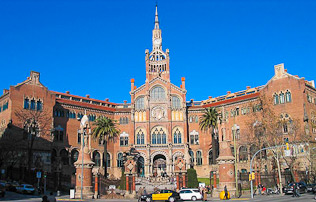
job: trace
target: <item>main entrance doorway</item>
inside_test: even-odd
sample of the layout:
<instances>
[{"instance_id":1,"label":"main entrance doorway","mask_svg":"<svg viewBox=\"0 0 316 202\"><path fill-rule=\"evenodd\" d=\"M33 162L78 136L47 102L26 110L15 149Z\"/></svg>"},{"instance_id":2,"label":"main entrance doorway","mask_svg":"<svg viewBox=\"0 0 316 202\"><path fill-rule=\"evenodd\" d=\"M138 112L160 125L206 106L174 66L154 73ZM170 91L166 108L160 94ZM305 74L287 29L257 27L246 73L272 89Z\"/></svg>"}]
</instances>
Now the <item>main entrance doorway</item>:
<instances>
[{"instance_id":1,"label":"main entrance doorway","mask_svg":"<svg viewBox=\"0 0 316 202\"><path fill-rule=\"evenodd\" d=\"M167 168L166 163L166 157L164 155L160 154L156 155L153 159L153 175L156 177L160 176L164 176L165 175L167 170L165 169Z\"/></svg>"}]
</instances>

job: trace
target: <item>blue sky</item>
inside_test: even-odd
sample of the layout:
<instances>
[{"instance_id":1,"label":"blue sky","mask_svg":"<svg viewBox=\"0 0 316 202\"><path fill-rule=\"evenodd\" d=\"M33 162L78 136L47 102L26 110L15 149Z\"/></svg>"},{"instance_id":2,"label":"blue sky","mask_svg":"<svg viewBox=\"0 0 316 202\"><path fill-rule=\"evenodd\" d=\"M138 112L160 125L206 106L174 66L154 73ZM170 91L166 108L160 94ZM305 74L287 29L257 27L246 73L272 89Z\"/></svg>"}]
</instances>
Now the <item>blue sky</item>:
<instances>
[{"instance_id":1,"label":"blue sky","mask_svg":"<svg viewBox=\"0 0 316 202\"><path fill-rule=\"evenodd\" d=\"M1 76L0 89L8 88L26 79L32 69L41 73L41 82L51 90L62 92L69 91L73 94L83 96L89 93L92 98L101 99L110 98L110 101L121 103L125 100L130 101L130 79L134 77L137 87L145 83L145 49L151 49L151 36L154 23L155 0L7 0L0 0L0 60ZM187 99L203 100L210 96L217 96L244 89L248 86L262 86L274 75L274 64L284 63L289 73L305 77L308 81L316 79L316 1L298 0L191 0L158 0L159 17L163 40L163 49L170 48L171 82L179 86L181 82L181 77L186 77Z\"/></svg>"}]
</instances>

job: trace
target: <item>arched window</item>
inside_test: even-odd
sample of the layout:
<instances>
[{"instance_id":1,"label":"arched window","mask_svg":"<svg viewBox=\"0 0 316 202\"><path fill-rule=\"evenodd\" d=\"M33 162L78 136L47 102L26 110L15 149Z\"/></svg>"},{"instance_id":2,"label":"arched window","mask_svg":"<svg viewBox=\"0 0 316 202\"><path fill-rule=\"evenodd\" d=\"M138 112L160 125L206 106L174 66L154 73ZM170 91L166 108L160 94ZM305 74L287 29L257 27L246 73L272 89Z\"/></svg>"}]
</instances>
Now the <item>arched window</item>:
<instances>
[{"instance_id":1,"label":"arched window","mask_svg":"<svg viewBox=\"0 0 316 202\"><path fill-rule=\"evenodd\" d=\"M122 168L123 166L123 154L122 153L118 153L117 156L117 167L118 167Z\"/></svg>"},{"instance_id":2,"label":"arched window","mask_svg":"<svg viewBox=\"0 0 316 202\"><path fill-rule=\"evenodd\" d=\"M40 111L42 110L42 103L39 99L37 102L37 110Z\"/></svg>"},{"instance_id":3,"label":"arched window","mask_svg":"<svg viewBox=\"0 0 316 202\"><path fill-rule=\"evenodd\" d=\"M209 151L209 155L208 153L209 157L208 155L209 162L209 165L212 165L213 163L213 153L211 148Z\"/></svg>"},{"instance_id":4,"label":"arched window","mask_svg":"<svg viewBox=\"0 0 316 202\"><path fill-rule=\"evenodd\" d=\"M262 158L266 160L267 160L267 152L268 151L264 150L262 151L261 152ZM267 145L265 144L263 144L262 148L267 148Z\"/></svg>"},{"instance_id":5,"label":"arched window","mask_svg":"<svg viewBox=\"0 0 316 202\"><path fill-rule=\"evenodd\" d=\"M55 149L53 149L51 155L51 163L54 163L56 161L57 153Z\"/></svg>"},{"instance_id":6,"label":"arched window","mask_svg":"<svg viewBox=\"0 0 316 202\"><path fill-rule=\"evenodd\" d=\"M153 130L152 135L152 144L166 144L166 134L163 128L161 127L157 127Z\"/></svg>"},{"instance_id":7,"label":"arched window","mask_svg":"<svg viewBox=\"0 0 316 202\"><path fill-rule=\"evenodd\" d=\"M196 154L196 161L197 165L202 165L202 155L201 151L197 151Z\"/></svg>"},{"instance_id":8,"label":"arched window","mask_svg":"<svg viewBox=\"0 0 316 202\"><path fill-rule=\"evenodd\" d=\"M128 135L126 132L122 132L124 133L120 134L120 146L128 146L129 133Z\"/></svg>"},{"instance_id":9,"label":"arched window","mask_svg":"<svg viewBox=\"0 0 316 202\"><path fill-rule=\"evenodd\" d=\"M145 136L143 131L141 130L143 129L139 129L136 135L136 143L139 144L144 144L144 136Z\"/></svg>"},{"instance_id":10,"label":"arched window","mask_svg":"<svg viewBox=\"0 0 316 202\"><path fill-rule=\"evenodd\" d=\"M273 98L274 96L274 105L280 104L279 103L279 96L276 94L274 94Z\"/></svg>"},{"instance_id":11,"label":"arched window","mask_svg":"<svg viewBox=\"0 0 316 202\"><path fill-rule=\"evenodd\" d=\"M151 99L154 100L165 100L166 96L165 94L165 90L161 87L159 86L154 87L151 91Z\"/></svg>"},{"instance_id":12,"label":"arched window","mask_svg":"<svg viewBox=\"0 0 316 202\"><path fill-rule=\"evenodd\" d=\"M191 150L189 150L190 160L191 164L194 164L194 152Z\"/></svg>"},{"instance_id":13,"label":"arched window","mask_svg":"<svg viewBox=\"0 0 316 202\"><path fill-rule=\"evenodd\" d=\"M75 161L76 162L78 160L79 152L75 149L74 148L71 152L71 162L73 165Z\"/></svg>"},{"instance_id":14,"label":"arched window","mask_svg":"<svg viewBox=\"0 0 316 202\"><path fill-rule=\"evenodd\" d=\"M60 154L62 163L64 164L62 165L68 165L69 164L68 153L64 148L63 150L61 150Z\"/></svg>"},{"instance_id":15,"label":"arched window","mask_svg":"<svg viewBox=\"0 0 316 202\"><path fill-rule=\"evenodd\" d=\"M101 160L100 157L100 153L98 151L94 151L93 154L93 162L96 164L93 166L100 167L101 163L100 165Z\"/></svg>"},{"instance_id":16,"label":"arched window","mask_svg":"<svg viewBox=\"0 0 316 202\"><path fill-rule=\"evenodd\" d=\"M181 107L181 103L180 99L176 96L172 96L172 108L175 109L180 109Z\"/></svg>"},{"instance_id":17,"label":"arched window","mask_svg":"<svg viewBox=\"0 0 316 202\"><path fill-rule=\"evenodd\" d=\"M24 100L24 109L29 109L29 100L30 99L26 98Z\"/></svg>"},{"instance_id":18,"label":"arched window","mask_svg":"<svg viewBox=\"0 0 316 202\"><path fill-rule=\"evenodd\" d=\"M144 110L145 109L144 98L145 97L138 97L135 102L135 109L138 110Z\"/></svg>"},{"instance_id":19,"label":"arched window","mask_svg":"<svg viewBox=\"0 0 316 202\"><path fill-rule=\"evenodd\" d=\"M291 102L291 91L290 93L287 89L286 96L286 101L287 103Z\"/></svg>"},{"instance_id":20,"label":"arched window","mask_svg":"<svg viewBox=\"0 0 316 202\"><path fill-rule=\"evenodd\" d=\"M239 161L247 161L248 159L248 154L247 147L245 146L241 146L239 149Z\"/></svg>"},{"instance_id":21,"label":"arched window","mask_svg":"<svg viewBox=\"0 0 316 202\"><path fill-rule=\"evenodd\" d=\"M189 118L189 119L190 124L193 120L193 117L191 115Z\"/></svg>"},{"instance_id":22,"label":"arched window","mask_svg":"<svg viewBox=\"0 0 316 202\"><path fill-rule=\"evenodd\" d=\"M177 144L181 144L182 142L182 136L180 131L179 128L176 128L175 132L174 133L174 143Z\"/></svg>"},{"instance_id":23,"label":"arched window","mask_svg":"<svg viewBox=\"0 0 316 202\"><path fill-rule=\"evenodd\" d=\"M32 98L30 108L31 110L35 110L35 100L33 99Z\"/></svg>"},{"instance_id":24,"label":"arched window","mask_svg":"<svg viewBox=\"0 0 316 202\"><path fill-rule=\"evenodd\" d=\"M190 144L193 145L198 145L199 143L199 133L197 131L193 130L194 131L190 132Z\"/></svg>"},{"instance_id":25,"label":"arched window","mask_svg":"<svg viewBox=\"0 0 316 202\"><path fill-rule=\"evenodd\" d=\"M283 104L285 101L284 97L284 93L282 91L279 96L280 96L280 104Z\"/></svg>"},{"instance_id":26,"label":"arched window","mask_svg":"<svg viewBox=\"0 0 316 202\"><path fill-rule=\"evenodd\" d=\"M197 124L199 120L198 116L195 116L195 121Z\"/></svg>"},{"instance_id":27,"label":"arched window","mask_svg":"<svg viewBox=\"0 0 316 202\"><path fill-rule=\"evenodd\" d=\"M254 157L253 156L258 150L257 146L253 145L251 145L250 148L250 158Z\"/></svg>"}]
</instances>

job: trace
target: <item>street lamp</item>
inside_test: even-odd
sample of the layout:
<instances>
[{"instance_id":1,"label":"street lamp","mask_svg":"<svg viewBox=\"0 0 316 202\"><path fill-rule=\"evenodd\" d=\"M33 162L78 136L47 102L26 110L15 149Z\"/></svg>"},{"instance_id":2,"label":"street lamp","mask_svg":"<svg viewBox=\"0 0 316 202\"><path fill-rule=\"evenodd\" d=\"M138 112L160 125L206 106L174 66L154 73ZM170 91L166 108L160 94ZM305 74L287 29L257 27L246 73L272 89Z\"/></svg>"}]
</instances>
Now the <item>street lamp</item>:
<instances>
[{"instance_id":1,"label":"street lamp","mask_svg":"<svg viewBox=\"0 0 316 202\"><path fill-rule=\"evenodd\" d=\"M78 118L78 121L80 121L80 125L82 138L81 153L82 160L81 165L82 163L81 172L81 180L80 178L81 184L81 199L83 199L83 188L84 168L84 156L85 150L84 152L85 146L85 138L87 131L87 129L89 129L88 133L90 134L91 132L91 128L89 126L89 120L87 116L85 111L85 116L81 117L83 118Z\"/></svg>"},{"instance_id":2,"label":"street lamp","mask_svg":"<svg viewBox=\"0 0 316 202\"><path fill-rule=\"evenodd\" d=\"M233 128L233 132L234 148L234 152L235 168L235 179L236 193L235 193L237 197L238 191L238 180L237 176L238 178L237 173L237 158L236 143L236 136L237 128L237 124L234 124Z\"/></svg>"}]
</instances>

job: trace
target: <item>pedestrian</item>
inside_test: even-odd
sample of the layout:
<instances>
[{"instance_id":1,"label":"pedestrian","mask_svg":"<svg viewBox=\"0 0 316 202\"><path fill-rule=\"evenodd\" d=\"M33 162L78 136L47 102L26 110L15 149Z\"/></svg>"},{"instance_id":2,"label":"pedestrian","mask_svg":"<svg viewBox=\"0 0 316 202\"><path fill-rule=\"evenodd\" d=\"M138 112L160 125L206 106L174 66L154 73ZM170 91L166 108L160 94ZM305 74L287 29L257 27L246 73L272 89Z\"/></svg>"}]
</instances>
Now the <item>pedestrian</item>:
<instances>
[{"instance_id":1,"label":"pedestrian","mask_svg":"<svg viewBox=\"0 0 316 202\"><path fill-rule=\"evenodd\" d=\"M146 195L147 195L147 192L145 187L143 187L143 194Z\"/></svg>"},{"instance_id":2,"label":"pedestrian","mask_svg":"<svg viewBox=\"0 0 316 202\"><path fill-rule=\"evenodd\" d=\"M213 184L211 187L211 196L212 198L214 188Z\"/></svg>"},{"instance_id":3,"label":"pedestrian","mask_svg":"<svg viewBox=\"0 0 316 202\"><path fill-rule=\"evenodd\" d=\"M206 201L207 201L207 189L205 188L203 188L203 200Z\"/></svg>"},{"instance_id":4,"label":"pedestrian","mask_svg":"<svg viewBox=\"0 0 316 202\"><path fill-rule=\"evenodd\" d=\"M262 189L261 184L258 184L257 188L258 190L258 195L261 195L261 187Z\"/></svg>"},{"instance_id":5,"label":"pedestrian","mask_svg":"<svg viewBox=\"0 0 316 202\"><path fill-rule=\"evenodd\" d=\"M143 190L143 188L141 186L138 191L137 196L140 202L142 194Z\"/></svg>"},{"instance_id":6,"label":"pedestrian","mask_svg":"<svg viewBox=\"0 0 316 202\"><path fill-rule=\"evenodd\" d=\"M292 197L296 197L296 183L294 183L293 186L293 193Z\"/></svg>"},{"instance_id":7,"label":"pedestrian","mask_svg":"<svg viewBox=\"0 0 316 202\"><path fill-rule=\"evenodd\" d=\"M49 202L56 202L56 199L54 195L53 196L53 192L50 192L50 194L47 199L48 199Z\"/></svg>"},{"instance_id":8,"label":"pedestrian","mask_svg":"<svg viewBox=\"0 0 316 202\"><path fill-rule=\"evenodd\" d=\"M298 185L297 184L296 191L296 196L299 197L301 196L299 192L300 189Z\"/></svg>"},{"instance_id":9,"label":"pedestrian","mask_svg":"<svg viewBox=\"0 0 316 202\"><path fill-rule=\"evenodd\" d=\"M229 199L228 194L227 186L225 184L224 188L225 196L224 194L224 199L228 199L227 200Z\"/></svg>"},{"instance_id":10,"label":"pedestrian","mask_svg":"<svg viewBox=\"0 0 316 202\"><path fill-rule=\"evenodd\" d=\"M45 194L42 198L42 202L50 202L47 200L47 196Z\"/></svg>"},{"instance_id":11,"label":"pedestrian","mask_svg":"<svg viewBox=\"0 0 316 202\"><path fill-rule=\"evenodd\" d=\"M241 183L238 183L238 188L239 194L238 198L240 198L242 194L242 188Z\"/></svg>"}]
</instances>

